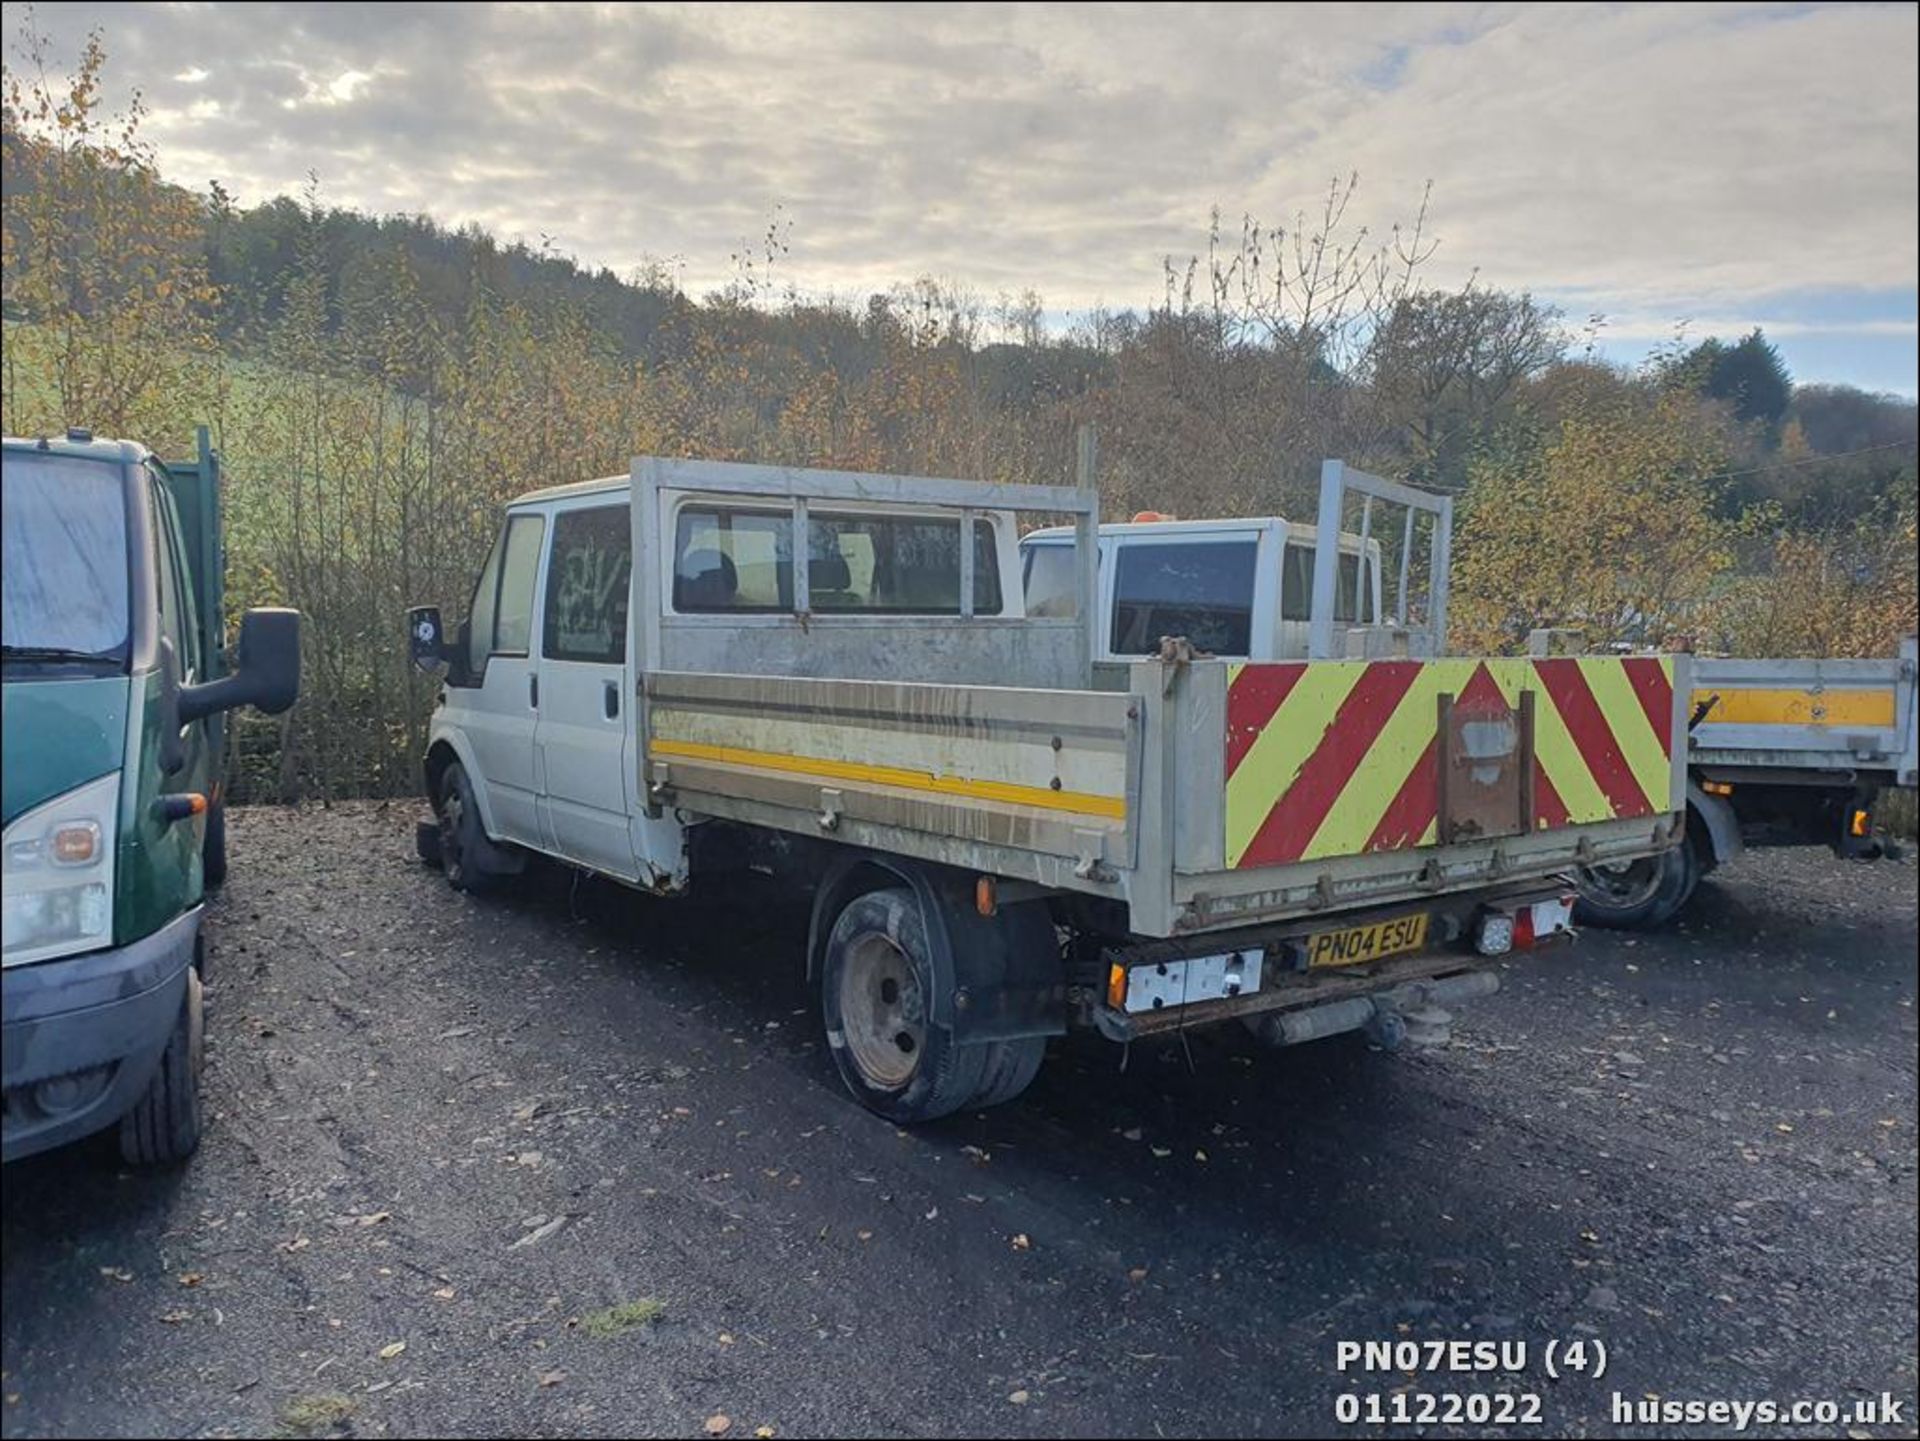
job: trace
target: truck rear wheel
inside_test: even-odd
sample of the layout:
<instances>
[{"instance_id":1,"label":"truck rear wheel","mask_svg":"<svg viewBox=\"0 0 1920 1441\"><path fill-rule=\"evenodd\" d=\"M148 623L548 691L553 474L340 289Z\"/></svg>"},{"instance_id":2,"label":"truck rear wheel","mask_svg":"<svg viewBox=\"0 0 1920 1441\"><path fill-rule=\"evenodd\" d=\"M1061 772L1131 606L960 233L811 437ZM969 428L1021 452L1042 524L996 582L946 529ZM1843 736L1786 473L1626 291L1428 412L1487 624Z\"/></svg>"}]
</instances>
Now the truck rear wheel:
<instances>
[{"instance_id":1,"label":"truck rear wheel","mask_svg":"<svg viewBox=\"0 0 1920 1441\"><path fill-rule=\"evenodd\" d=\"M145 1167L169 1166L185 1161L196 1149L201 1136L202 1116L199 1088L204 1056L203 993L198 969L188 968L186 994L165 1052L145 1092L120 1121L119 1143L122 1157L128 1164Z\"/></svg>"},{"instance_id":2,"label":"truck rear wheel","mask_svg":"<svg viewBox=\"0 0 1920 1441\"><path fill-rule=\"evenodd\" d=\"M974 1108L990 1107L1011 1101L1023 1093L1036 1077L1045 1056L1046 1038L1041 1035L988 1043L984 1048L988 1052L980 1088L968 1104Z\"/></svg>"},{"instance_id":3,"label":"truck rear wheel","mask_svg":"<svg viewBox=\"0 0 1920 1441\"><path fill-rule=\"evenodd\" d=\"M1577 899L1574 918L1580 923L1615 929L1650 929L1663 925L1679 912L1695 890L1701 874L1700 858L1690 839L1661 854L1618 865L1580 868L1576 873Z\"/></svg>"},{"instance_id":4,"label":"truck rear wheel","mask_svg":"<svg viewBox=\"0 0 1920 1441\"><path fill-rule=\"evenodd\" d=\"M829 1048L845 1085L865 1107L899 1124L930 1121L976 1103L986 1077L990 1046L957 1044L948 1030L933 1023L927 1012L935 981L924 917L911 889L887 888L858 894L843 907L827 939L821 968L822 1012Z\"/></svg>"}]
</instances>

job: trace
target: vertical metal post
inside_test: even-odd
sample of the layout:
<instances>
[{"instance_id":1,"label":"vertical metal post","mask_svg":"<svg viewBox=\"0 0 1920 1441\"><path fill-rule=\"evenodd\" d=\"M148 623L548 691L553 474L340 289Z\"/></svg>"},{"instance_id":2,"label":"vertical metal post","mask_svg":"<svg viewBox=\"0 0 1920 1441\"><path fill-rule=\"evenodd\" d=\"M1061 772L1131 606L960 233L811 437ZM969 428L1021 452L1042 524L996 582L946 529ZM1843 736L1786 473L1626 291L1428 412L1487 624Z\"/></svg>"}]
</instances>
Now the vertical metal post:
<instances>
[{"instance_id":1,"label":"vertical metal post","mask_svg":"<svg viewBox=\"0 0 1920 1441\"><path fill-rule=\"evenodd\" d=\"M1353 615L1357 624L1364 625L1369 623L1365 603L1368 549L1370 539L1373 496L1369 494L1363 496L1363 508L1358 557L1357 561ZM1377 621L1377 616L1370 619Z\"/></svg>"},{"instance_id":2,"label":"vertical metal post","mask_svg":"<svg viewBox=\"0 0 1920 1441\"><path fill-rule=\"evenodd\" d=\"M1076 435L1076 482L1080 507L1075 519L1076 591L1081 631L1086 652L1081 670L1084 684L1092 684L1092 665L1100 654L1098 602L1098 537L1099 515L1095 480L1097 461L1097 438L1092 424L1081 424Z\"/></svg>"},{"instance_id":3,"label":"vertical metal post","mask_svg":"<svg viewBox=\"0 0 1920 1441\"><path fill-rule=\"evenodd\" d=\"M1308 653L1310 659L1332 658L1335 599L1345 465L1340 460L1328 459L1323 462L1315 548Z\"/></svg>"},{"instance_id":4,"label":"vertical metal post","mask_svg":"<svg viewBox=\"0 0 1920 1441\"><path fill-rule=\"evenodd\" d=\"M973 538L977 512L969 507L961 511L960 526L959 581L959 616L970 619L974 614L975 572L975 558Z\"/></svg>"},{"instance_id":5,"label":"vertical metal post","mask_svg":"<svg viewBox=\"0 0 1920 1441\"><path fill-rule=\"evenodd\" d=\"M661 613L666 601L666 581L663 573L660 528L664 520L659 513L659 481L662 461L644 457L632 461L630 485L630 540L632 551L629 610L633 676L637 688L647 671L660 668Z\"/></svg>"},{"instance_id":6,"label":"vertical metal post","mask_svg":"<svg viewBox=\"0 0 1920 1441\"><path fill-rule=\"evenodd\" d=\"M1412 507L1407 507L1400 560L1395 621L1401 626L1410 626L1410 621L1407 606L1407 591L1409 580L1409 569L1416 511Z\"/></svg>"},{"instance_id":7,"label":"vertical metal post","mask_svg":"<svg viewBox=\"0 0 1920 1441\"><path fill-rule=\"evenodd\" d=\"M810 588L810 523L807 500L797 494L794 498L792 582L794 614L804 617L811 613Z\"/></svg>"},{"instance_id":8,"label":"vertical metal post","mask_svg":"<svg viewBox=\"0 0 1920 1441\"><path fill-rule=\"evenodd\" d=\"M1442 497L1434 524L1432 548L1432 572L1430 578L1430 603L1429 626L1432 635L1433 653L1436 657L1446 653L1446 642L1452 516L1452 497Z\"/></svg>"}]
</instances>

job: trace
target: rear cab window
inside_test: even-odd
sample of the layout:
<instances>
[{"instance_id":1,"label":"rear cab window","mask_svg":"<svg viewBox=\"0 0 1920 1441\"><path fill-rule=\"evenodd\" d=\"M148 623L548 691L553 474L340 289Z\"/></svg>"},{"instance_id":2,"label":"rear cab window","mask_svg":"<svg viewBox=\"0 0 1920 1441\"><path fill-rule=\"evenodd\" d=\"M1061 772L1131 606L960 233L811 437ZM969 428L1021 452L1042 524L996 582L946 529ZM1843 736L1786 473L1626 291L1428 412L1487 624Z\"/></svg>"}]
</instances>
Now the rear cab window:
<instances>
[{"instance_id":1,"label":"rear cab window","mask_svg":"<svg viewBox=\"0 0 1920 1441\"><path fill-rule=\"evenodd\" d=\"M1161 637L1184 636L1198 649L1217 655L1242 656L1250 653L1258 540L1255 535L1126 541L1117 547L1109 650L1116 655L1143 655L1157 652Z\"/></svg>"},{"instance_id":2,"label":"rear cab window","mask_svg":"<svg viewBox=\"0 0 1920 1441\"><path fill-rule=\"evenodd\" d=\"M673 608L680 613L750 612L775 613L793 609L793 551L791 514L780 510L702 506L681 508L677 519L673 576Z\"/></svg>"},{"instance_id":3,"label":"rear cab window","mask_svg":"<svg viewBox=\"0 0 1920 1441\"><path fill-rule=\"evenodd\" d=\"M813 510L808 513L808 602L813 612L831 614L960 615L962 518L951 516ZM793 515L787 510L753 506L689 505L677 512L672 580L673 609L679 613L791 613L796 607ZM973 613L980 616L1000 615L1004 609L995 527L989 520L975 519L973 531Z\"/></svg>"}]
</instances>

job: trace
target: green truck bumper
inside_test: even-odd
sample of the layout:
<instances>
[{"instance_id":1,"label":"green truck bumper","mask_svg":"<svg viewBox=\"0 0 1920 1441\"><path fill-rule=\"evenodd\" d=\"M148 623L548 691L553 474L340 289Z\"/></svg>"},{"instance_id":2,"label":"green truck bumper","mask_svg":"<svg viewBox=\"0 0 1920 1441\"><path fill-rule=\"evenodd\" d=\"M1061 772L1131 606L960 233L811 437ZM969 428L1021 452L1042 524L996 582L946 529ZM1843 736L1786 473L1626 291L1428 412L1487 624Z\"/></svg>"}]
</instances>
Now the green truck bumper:
<instances>
[{"instance_id":1,"label":"green truck bumper","mask_svg":"<svg viewBox=\"0 0 1920 1441\"><path fill-rule=\"evenodd\" d=\"M9 968L0 984L0 1070L3 1074L4 1112L0 1117L0 1160L7 1162L75 1140L115 1123L143 1094L166 1047L181 1006L198 939L202 911L196 906L154 933L121 948Z\"/></svg>"}]
</instances>

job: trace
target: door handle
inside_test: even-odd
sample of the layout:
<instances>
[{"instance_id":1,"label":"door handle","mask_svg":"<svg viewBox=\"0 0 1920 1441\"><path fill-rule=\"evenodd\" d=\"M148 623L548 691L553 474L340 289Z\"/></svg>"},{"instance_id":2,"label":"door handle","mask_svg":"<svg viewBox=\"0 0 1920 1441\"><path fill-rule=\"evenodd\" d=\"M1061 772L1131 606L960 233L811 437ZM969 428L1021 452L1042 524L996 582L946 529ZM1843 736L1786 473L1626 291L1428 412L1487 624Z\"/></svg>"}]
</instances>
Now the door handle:
<instances>
[{"instance_id":1,"label":"door handle","mask_svg":"<svg viewBox=\"0 0 1920 1441\"><path fill-rule=\"evenodd\" d=\"M537 709L539 704L539 687L537 674L529 674L529 704L531 708Z\"/></svg>"},{"instance_id":2,"label":"door handle","mask_svg":"<svg viewBox=\"0 0 1920 1441\"><path fill-rule=\"evenodd\" d=\"M605 717L609 719L617 718L619 711L619 692L618 683L608 679L604 684L603 701Z\"/></svg>"}]
</instances>

